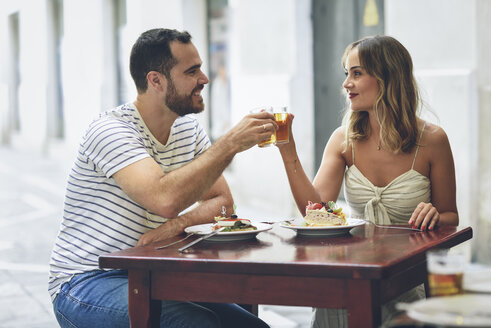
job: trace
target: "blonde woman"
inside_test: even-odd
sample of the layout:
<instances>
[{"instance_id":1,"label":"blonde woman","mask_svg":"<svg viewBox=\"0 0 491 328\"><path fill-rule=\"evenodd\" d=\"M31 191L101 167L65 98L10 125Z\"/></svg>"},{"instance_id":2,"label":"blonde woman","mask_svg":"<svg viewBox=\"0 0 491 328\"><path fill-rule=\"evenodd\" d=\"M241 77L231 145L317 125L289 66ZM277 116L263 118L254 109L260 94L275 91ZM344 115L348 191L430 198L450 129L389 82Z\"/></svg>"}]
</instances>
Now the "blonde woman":
<instances>
[{"instance_id":1,"label":"blonde woman","mask_svg":"<svg viewBox=\"0 0 491 328\"><path fill-rule=\"evenodd\" d=\"M454 163L448 139L443 129L418 117L420 101L417 87L413 74L412 60L409 53L401 43L389 36L373 36L356 41L346 48L342 61L346 76L343 87L346 92L348 107L341 126L333 132L325 148L321 165L312 183L307 177L298 158L294 140L279 147L293 195L300 212L304 215L308 201L316 202L337 200L344 178L346 199L352 216L360 216L379 224L407 224L426 230L433 230L439 225L458 225L459 219L456 204L456 193ZM313 327L347 327L346 311L342 310L314 309ZM421 287L402 296L407 300L414 300L425 296ZM382 316L387 318L394 308L384 306Z\"/></svg>"}]
</instances>

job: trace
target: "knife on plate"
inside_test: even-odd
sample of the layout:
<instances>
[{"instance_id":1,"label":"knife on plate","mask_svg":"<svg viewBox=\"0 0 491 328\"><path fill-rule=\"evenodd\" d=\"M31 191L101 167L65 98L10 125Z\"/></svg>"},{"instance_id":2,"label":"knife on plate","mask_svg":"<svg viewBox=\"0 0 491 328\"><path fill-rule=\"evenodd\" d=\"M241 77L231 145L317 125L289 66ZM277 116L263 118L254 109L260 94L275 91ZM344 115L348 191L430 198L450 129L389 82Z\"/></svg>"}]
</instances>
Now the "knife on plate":
<instances>
[{"instance_id":1,"label":"knife on plate","mask_svg":"<svg viewBox=\"0 0 491 328\"><path fill-rule=\"evenodd\" d=\"M215 230L193 241L178 249L179 252L183 252L190 247L196 244L213 236L222 231L225 227L222 227L222 228Z\"/></svg>"}]
</instances>

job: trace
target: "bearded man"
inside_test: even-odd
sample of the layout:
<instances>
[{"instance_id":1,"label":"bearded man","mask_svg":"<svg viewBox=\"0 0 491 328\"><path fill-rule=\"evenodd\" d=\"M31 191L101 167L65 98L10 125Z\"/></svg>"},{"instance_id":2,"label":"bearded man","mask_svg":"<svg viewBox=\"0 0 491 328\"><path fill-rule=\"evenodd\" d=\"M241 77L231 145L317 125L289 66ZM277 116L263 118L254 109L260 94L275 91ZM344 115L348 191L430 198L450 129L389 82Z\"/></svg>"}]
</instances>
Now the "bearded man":
<instances>
[{"instance_id":1,"label":"bearded man","mask_svg":"<svg viewBox=\"0 0 491 328\"><path fill-rule=\"evenodd\" d=\"M201 92L209 80L201 69L202 62L189 33L166 29L153 29L142 33L132 48L130 59L130 71L138 93L136 100L103 113L90 124L81 142L77 157L68 179L62 222L52 253L50 264L49 290L58 322L63 327L129 327L128 306L128 285L127 272L122 270L99 270L98 255L136 246L142 246L178 235L188 226L211 222L220 213L223 205L232 215L233 199L222 173L237 153L248 149L269 137L277 127L271 114L265 112L248 115L213 145L204 130L190 114L203 112L204 104ZM220 304L162 301L161 327L268 327L263 321L234 304ZM197 202L197 207L187 209Z\"/></svg>"}]
</instances>

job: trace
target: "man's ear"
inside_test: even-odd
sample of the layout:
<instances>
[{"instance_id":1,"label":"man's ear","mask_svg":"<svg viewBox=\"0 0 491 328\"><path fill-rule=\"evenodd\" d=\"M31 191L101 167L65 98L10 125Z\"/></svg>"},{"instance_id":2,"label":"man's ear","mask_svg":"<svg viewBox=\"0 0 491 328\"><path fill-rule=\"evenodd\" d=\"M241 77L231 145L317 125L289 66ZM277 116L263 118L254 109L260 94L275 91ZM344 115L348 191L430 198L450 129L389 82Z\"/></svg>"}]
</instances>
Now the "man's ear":
<instances>
[{"instance_id":1,"label":"man's ear","mask_svg":"<svg viewBox=\"0 0 491 328\"><path fill-rule=\"evenodd\" d=\"M167 89L166 88L167 81L163 74L160 73L155 71L151 71L147 73L147 79L148 87L151 87L159 91L163 91Z\"/></svg>"}]
</instances>

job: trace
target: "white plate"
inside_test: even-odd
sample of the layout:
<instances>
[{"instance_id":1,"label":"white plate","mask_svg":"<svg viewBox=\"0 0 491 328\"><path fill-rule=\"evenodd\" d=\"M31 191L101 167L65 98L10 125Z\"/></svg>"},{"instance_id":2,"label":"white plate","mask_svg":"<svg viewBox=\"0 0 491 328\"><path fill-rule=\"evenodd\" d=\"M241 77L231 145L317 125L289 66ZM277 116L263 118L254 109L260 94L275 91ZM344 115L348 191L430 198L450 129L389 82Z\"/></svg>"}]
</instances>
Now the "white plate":
<instances>
[{"instance_id":1,"label":"white plate","mask_svg":"<svg viewBox=\"0 0 491 328\"><path fill-rule=\"evenodd\" d=\"M279 226L294 230L300 235L317 236L332 236L346 234L353 228L365 224L365 221L359 219L347 218L347 225L337 226L308 226L302 225L304 219L298 219L294 220L291 224L283 223Z\"/></svg>"},{"instance_id":2,"label":"white plate","mask_svg":"<svg viewBox=\"0 0 491 328\"><path fill-rule=\"evenodd\" d=\"M471 265L469 266L471 267L464 272L464 276L463 287L465 291L476 293L491 293L491 267L487 266Z\"/></svg>"},{"instance_id":3,"label":"white plate","mask_svg":"<svg viewBox=\"0 0 491 328\"><path fill-rule=\"evenodd\" d=\"M487 293L491 294L491 277L488 277L487 280L483 281L478 281L470 282L466 284L464 284L464 290L471 292L478 293Z\"/></svg>"},{"instance_id":4,"label":"white plate","mask_svg":"<svg viewBox=\"0 0 491 328\"><path fill-rule=\"evenodd\" d=\"M416 320L426 323L434 324L439 326L460 327L491 327L491 296L487 295L468 294L453 296L435 297L418 301L407 305L407 315Z\"/></svg>"},{"instance_id":5,"label":"white plate","mask_svg":"<svg viewBox=\"0 0 491 328\"><path fill-rule=\"evenodd\" d=\"M262 223L258 223L254 222L252 223L258 230L225 232L221 232L205 240L218 241L231 241L249 239L253 238L260 232L266 231L271 229L273 225ZM195 233L199 235L205 235L212 232L212 223L197 225L185 228L185 233Z\"/></svg>"}]
</instances>

